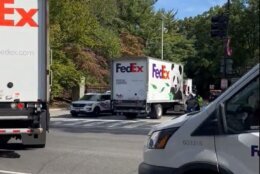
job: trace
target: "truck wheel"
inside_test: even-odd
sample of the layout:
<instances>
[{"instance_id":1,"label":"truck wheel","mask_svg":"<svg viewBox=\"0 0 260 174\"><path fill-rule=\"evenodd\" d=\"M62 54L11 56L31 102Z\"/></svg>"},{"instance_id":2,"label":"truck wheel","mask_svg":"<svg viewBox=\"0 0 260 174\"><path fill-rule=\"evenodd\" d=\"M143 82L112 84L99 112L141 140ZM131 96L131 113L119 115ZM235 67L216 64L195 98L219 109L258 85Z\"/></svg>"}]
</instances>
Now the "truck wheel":
<instances>
[{"instance_id":1,"label":"truck wheel","mask_svg":"<svg viewBox=\"0 0 260 174\"><path fill-rule=\"evenodd\" d=\"M7 136L3 135L5 136L1 136L0 139L0 146L6 145L10 139L12 137Z\"/></svg>"},{"instance_id":2,"label":"truck wheel","mask_svg":"<svg viewBox=\"0 0 260 174\"><path fill-rule=\"evenodd\" d=\"M27 147L36 148L45 148L45 144L41 144L39 145L33 145Z\"/></svg>"},{"instance_id":3,"label":"truck wheel","mask_svg":"<svg viewBox=\"0 0 260 174\"><path fill-rule=\"evenodd\" d=\"M77 117L78 115L79 114L72 112L74 113L71 113L72 118L73 117Z\"/></svg>"},{"instance_id":4,"label":"truck wheel","mask_svg":"<svg viewBox=\"0 0 260 174\"><path fill-rule=\"evenodd\" d=\"M152 107L151 113L150 114L150 118L155 119L160 119L162 117L163 109L161 104L154 104Z\"/></svg>"},{"instance_id":5,"label":"truck wheel","mask_svg":"<svg viewBox=\"0 0 260 174\"><path fill-rule=\"evenodd\" d=\"M137 116L137 114L135 113L124 113L125 117L128 119L135 119Z\"/></svg>"},{"instance_id":6,"label":"truck wheel","mask_svg":"<svg viewBox=\"0 0 260 174\"><path fill-rule=\"evenodd\" d=\"M163 112L162 110L163 115L166 115L168 110L168 108L163 108Z\"/></svg>"},{"instance_id":7,"label":"truck wheel","mask_svg":"<svg viewBox=\"0 0 260 174\"><path fill-rule=\"evenodd\" d=\"M100 108L99 107L95 107L93 112L94 116L99 116L100 114Z\"/></svg>"}]
</instances>

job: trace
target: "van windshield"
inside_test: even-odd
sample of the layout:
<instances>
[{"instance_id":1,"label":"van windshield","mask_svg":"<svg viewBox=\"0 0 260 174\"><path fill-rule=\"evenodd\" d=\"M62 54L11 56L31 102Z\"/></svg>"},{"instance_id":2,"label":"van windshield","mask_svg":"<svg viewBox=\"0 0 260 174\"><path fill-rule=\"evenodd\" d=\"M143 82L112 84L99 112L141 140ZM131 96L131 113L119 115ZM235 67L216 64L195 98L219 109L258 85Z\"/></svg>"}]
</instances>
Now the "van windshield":
<instances>
[{"instance_id":1,"label":"van windshield","mask_svg":"<svg viewBox=\"0 0 260 174\"><path fill-rule=\"evenodd\" d=\"M96 101L100 100L100 95L84 95L80 100L92 101Z\"/></svg>"}]
</instances>

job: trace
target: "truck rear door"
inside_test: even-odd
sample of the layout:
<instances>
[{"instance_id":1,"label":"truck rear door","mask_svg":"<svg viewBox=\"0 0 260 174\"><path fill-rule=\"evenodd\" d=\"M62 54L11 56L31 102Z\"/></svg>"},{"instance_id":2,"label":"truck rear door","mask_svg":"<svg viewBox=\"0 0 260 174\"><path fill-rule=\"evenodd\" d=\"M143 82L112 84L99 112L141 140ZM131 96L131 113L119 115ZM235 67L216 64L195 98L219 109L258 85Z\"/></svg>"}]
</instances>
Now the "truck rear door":
<instances>
[{"instance_id":1,"label":"truck rear door","mask_svg":"<svg viewBox=\"0 0 260 174\"><path fill-rule=\"evenodd\" d=\"M113 72L112 88L113 88L112 92L112 96L113 100L146 100L147 92L147 63L147 59L143 59L142 58L138 59L134 59L122 60L114 61L113 64Z\"/></svg>"},{"instance_id":2,"label":"truck rear door","mask_svg":"<svg viewBox=\"0 0 260 174\"><path fill-rule=\"evenodd\" d=\"M8 102L17 99L21 101L29 101L46 100L46 56L46 13L45 9L46 3L44 0L11 0L7 1L0 1L0 79L0 102Z\"/></svg>"}]
</instances>

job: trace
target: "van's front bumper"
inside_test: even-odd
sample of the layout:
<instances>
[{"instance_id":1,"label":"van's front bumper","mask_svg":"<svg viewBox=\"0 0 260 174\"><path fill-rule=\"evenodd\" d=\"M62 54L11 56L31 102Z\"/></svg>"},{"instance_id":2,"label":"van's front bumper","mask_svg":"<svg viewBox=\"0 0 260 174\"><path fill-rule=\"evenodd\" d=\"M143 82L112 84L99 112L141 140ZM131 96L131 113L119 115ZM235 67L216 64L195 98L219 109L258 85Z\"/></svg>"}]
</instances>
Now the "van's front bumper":
<instances>
[{"instance_id":1,"label":"van's front bumper","mask_svg":"<svg viewBox=\"0 0 260 174\"><path fill-rule=\"evenodd\" d=\"M139 165L139 169L138 174L174 174L176 171L176 169L172 168L165 167L155 166L144 163L142 163Z\"/></svg>"}]
</instances>

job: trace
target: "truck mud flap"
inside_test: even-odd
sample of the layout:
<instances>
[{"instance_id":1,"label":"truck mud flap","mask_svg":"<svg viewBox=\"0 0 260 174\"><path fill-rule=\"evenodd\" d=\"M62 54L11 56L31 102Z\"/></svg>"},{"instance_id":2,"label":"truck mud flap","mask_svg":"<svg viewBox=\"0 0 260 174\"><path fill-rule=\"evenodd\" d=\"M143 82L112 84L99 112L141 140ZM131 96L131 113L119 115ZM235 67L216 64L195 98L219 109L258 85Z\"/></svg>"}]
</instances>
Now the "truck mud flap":
<instances>
[{"instance_id":1,"label":"truck mud flap","mask_svg":"<svg viewBox=\"0 0 260 174\"><path fill-rule=\"evenodd\" d=\"M22 144L25 145L29 145L42 146L44 147L46 143L46 131L44 131L40 134L36 134L32 135L24 134L21 135L22 139Z\"/></svg>"},{"instance_id":2,"label":"truck mud flap","mask_svg":"<svg viewBox=\"0 0 260 174\"><path fill-rule=\"evenodd\" d=\"M46 130L48 126L49 120L49 112L47 111L45 111L40 114L40 127L42 128L42 132L39 134L31 134L33 135L27 134L21 134L22 140L23 145L32 145L36 147L44 147L46 143Z\"/></svg>"}]
</instances>

